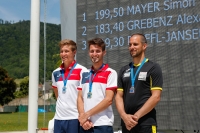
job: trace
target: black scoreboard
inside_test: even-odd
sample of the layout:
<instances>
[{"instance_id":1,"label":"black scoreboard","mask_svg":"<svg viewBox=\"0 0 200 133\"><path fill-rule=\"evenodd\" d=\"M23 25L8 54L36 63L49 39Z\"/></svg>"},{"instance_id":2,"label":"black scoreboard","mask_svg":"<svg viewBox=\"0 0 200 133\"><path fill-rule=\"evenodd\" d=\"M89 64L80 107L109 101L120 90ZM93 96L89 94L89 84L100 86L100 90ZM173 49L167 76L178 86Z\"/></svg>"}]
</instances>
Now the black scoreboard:
<instances>
[{"instance_id":1,"label":"black scoreboard","mask_svg":"<svg viewBox=\"0 0 200 133\"><path fill-rule=\"evenodd\" d=\"M88 54L87 41L95 37L100 37L105 41L107 54L104 59L104 62L109 64L111 68L115 69L118 72L121 67L132 61L128 50L128 42L131 35L138 32L145 34L148 42L148 45L146 53L146 58L159 63L162 69L164 81L162 95L160 103L156 107L157 111L158 129L170 129L193 130L199 129L200 121L200 0L82 0L77 2L77 38L78 50L76 58L79 63L87 67L92 66ZM115 115L114 129L120 127L120 118L113 104Z\"/></svg>"}]
</instances>

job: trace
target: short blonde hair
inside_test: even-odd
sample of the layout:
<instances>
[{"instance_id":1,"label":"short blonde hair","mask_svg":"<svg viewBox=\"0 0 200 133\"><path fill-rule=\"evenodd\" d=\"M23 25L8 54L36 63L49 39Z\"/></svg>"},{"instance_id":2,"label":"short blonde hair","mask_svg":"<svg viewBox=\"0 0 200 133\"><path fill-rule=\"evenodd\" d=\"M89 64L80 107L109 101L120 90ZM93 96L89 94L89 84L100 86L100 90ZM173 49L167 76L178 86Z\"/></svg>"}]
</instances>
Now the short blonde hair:
<instances>
[{"instance_id":1,"label":"short blonde hair","mask_svg":"<svg viewBox=\"0 0 200 133\"><path fill-rule=\"evenodd\" d=\"M60 46L60 48L66 45L71 46L71 50L73 51L77 50L77 46L75 42L73 40L67 39L63 39L65 40L61 40L58 45Z\"/></svg>"}]
</instances>

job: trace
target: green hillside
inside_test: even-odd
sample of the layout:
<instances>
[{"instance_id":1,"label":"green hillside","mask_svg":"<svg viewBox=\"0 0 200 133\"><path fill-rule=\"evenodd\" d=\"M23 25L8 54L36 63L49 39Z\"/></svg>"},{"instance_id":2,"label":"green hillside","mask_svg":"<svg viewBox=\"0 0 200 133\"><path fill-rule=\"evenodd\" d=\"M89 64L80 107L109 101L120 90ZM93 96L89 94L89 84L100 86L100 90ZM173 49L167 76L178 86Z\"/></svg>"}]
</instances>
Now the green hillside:
<instances>
[{"instance_id":1,"label":"green hillside","mask_svg":"<svg viewBox=\"0 0 200 133\"><path fill-rule=\"evenodd\" d=\"M5 69L6 69L10 77L15 78L22 78L29 75L29 62L30 40L30 21L20 21L18 22L13 24L9 23L0 24L0 66L1 66ZM59 58L53 58L53 54L54 55L59 53L58 41L59 42L61 38L61 25L59 25L47 23L46 28L46 80L51 79L51 72L55 69L55 65ZM40 44L39 75L40 81L42 82L44 71L43 73L44 65L44 25L41 21L40 26Z\"/></svg>"}]
</instances>

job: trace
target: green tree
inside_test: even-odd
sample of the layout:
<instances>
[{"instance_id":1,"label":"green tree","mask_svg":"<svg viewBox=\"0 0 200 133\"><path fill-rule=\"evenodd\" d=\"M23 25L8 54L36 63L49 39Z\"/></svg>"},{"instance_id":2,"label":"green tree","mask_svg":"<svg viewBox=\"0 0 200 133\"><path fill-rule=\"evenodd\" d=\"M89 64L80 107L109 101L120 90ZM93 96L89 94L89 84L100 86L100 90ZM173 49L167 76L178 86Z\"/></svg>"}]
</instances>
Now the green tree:
<instances>
[{"instance_id":1,"label":"green tree","mask_svg":"<svg viewBox=\"0 0 200 133\"><path fill-rule=\"evenodd\" d=\"M24 96L27 96L29 92L29 79L30 78L26 77L21 81L20 86L20 90Z\"/></svg>"},{"instance_id":2,"label":"green tree","mask_svg":"<svg viewBox=\"0 0 200 133\"><path fill-rule=\"evenodd\" d=\"M13 79L9 77L7 71L0 66L0 103L3 107L3 105L8 103L14 99L15 98L14 93L16 90L17 86Z\"/></svg>"},{"instance_id":3,"label":"green tree","mask_svg":"<svg viewBox=\"0 0 200 133\"><path fill-rule=\"evenodd\" d=\"M23 20L16 23L4 24L5 20L0 20L3 24L0 24L0 54L1 52L0 59L0 66L7 70L7 71L12 78L19 79L24 78L24 77L29 75L29 65L30 43L30 21L25 21ZM52 59L52 55L59 53L59 49L58 42L60 41L61 37L61 25L59 25L47 23L46 26L46 79L49 80L51 79L51 73L54 69L54 66L58 60ZM39 82L43 82L44 72L44 25L41 21L40 26L40 39L39 66Z\"/></svg>"},{"instance_id":4,"label":"green tree","mask_svg":"<svg viewBox=\"0 0 200 133\"><path fill-rule=\"evenodd\" d=\"M29 91L29 78L28 77L24 77L24 78L20 83L20 87L19 91L16 91L14 95L16 96L14 97L21 98L27 96Z\"/></svg>"}]
</instances>

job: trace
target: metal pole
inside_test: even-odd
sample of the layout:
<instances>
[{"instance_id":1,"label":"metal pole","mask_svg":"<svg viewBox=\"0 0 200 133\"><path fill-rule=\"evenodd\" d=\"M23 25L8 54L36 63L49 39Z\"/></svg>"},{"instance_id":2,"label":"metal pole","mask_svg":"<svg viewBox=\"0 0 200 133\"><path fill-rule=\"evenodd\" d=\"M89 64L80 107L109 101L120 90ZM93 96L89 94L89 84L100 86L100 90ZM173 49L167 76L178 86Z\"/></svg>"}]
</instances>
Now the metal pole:
<instances>
[{"instance_id":1,"label":"metal pole","mask_svg":"<svg viewBox=\"0 0 200 133\"><path fill-rule=\"evenodd\" d=\"M29 72L29 95L28 114L28 133L36 133L37 131L38 110L38 92L39 74L39 49L40 31L40 0L31 0L31 8L30 35L30 53Z\"/></svg>"},{"instance_id":2,"label":"metal pole","mask_svg":"<svg viewBox=\"0 0 200 133\"><path fill-rule=\"evenodd\" d=\"M46 111L45 104L46 106L45 100L46 96L45 98L46 90L45 84L46 80L46 0L44 0L44 81L43 85L44 97L44 114L43 127L45 127L45 113L46 115L45 109Z\"/></svg>"}]
</instances>

